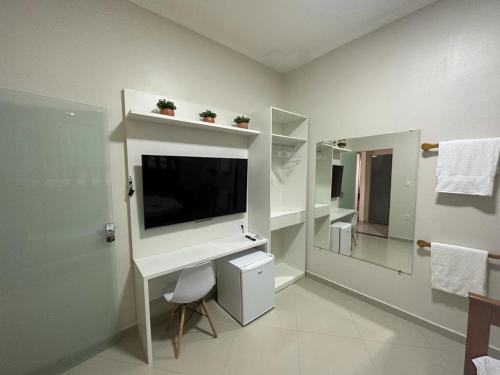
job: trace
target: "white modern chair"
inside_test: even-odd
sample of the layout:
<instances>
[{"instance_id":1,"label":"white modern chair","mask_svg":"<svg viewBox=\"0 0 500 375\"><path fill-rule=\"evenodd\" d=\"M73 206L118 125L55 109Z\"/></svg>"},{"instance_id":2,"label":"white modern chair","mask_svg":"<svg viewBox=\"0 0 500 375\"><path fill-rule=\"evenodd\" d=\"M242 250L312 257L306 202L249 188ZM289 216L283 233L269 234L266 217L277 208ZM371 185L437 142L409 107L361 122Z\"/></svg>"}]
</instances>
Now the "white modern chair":
<instances>
[{"instance_id":1,"label":"white modern chair","mask_svg":"<svg viewBox=\"0 0 500 375\"><path fill-rule=\"evenodd\" d=\"M176 305L172 310L169 325L176 311L178 311L180 316L179 329L174 345L175 351L175 357L178 358L180 351L180 342L186 320L185 319L186 304L193 303L197 303L196 310L192 311L190 318L194 312L198 312L200 305L204 312L199 314L207 317L215 339L218 337L211 319L209 315L207 305L204 298L208 292L212 289L215 284L215 276L211 262L204 263L189 267L182 271L179 278L176 283L169 285L166 292L163 296L167 302L171 302Z\"/></svg>"}]
</instances>

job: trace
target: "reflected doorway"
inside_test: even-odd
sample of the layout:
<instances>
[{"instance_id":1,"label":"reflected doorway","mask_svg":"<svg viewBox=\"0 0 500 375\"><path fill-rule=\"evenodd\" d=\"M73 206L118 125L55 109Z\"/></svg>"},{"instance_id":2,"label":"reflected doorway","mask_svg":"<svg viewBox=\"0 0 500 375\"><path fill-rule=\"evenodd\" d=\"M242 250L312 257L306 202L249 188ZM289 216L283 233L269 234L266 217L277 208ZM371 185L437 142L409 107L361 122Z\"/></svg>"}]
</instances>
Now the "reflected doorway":
<instances>
[{"instance_id":1,"label":"reflected doorway","mask_svg":"<svg viewBox=\"0 0 500 375\"><path fill-rule=\"evenodd\" d=\"M363 151L358 153L358 183L356 208L358 208L359 216L359 220L357 232L369 235L388 238L391 196L392 167L393 149L377 150Z\"/></svg>"}]
</instances>

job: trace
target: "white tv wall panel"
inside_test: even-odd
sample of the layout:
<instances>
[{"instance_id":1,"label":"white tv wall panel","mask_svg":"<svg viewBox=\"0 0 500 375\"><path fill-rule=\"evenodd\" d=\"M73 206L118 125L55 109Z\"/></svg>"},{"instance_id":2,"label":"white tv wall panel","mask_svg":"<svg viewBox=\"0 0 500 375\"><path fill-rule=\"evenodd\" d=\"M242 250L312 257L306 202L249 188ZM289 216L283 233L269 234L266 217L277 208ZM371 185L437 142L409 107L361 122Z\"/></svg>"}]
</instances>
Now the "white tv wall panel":
<instances>
[{"instance_id":1,"label":"white tv wall panel","mask_svg":"<svg viewBox=\"0 0 500 375\"><path fill-rule=\"evenodd\" d=\"M257 137L249 137L238 134L222 134L194 128L185 128L178 126L159 126L155 122L138 118L126 117L127 176L131 176L133 180L135 193L129 200L129 209L132 245L134 259L155 255L169 251L196 245L205 241L210 241L242 234L239 223L242 219L247 226L247 214L243 213L219 217L207 221L183 223L145 230L143 224L141 154L207 157L236 158L248 158L248 149L250 140ZM161 98L166 98L174 101L177 107L176 116L190 118L197 116L200 111L210 108L218 114L217 119L228 123L241 113L237 113L221 109L211 105L192 103L174 98L170 96L147 93L135 90L125 89L124 94L125 114L131 111L149 113L155 109L157 101Z\"/></svg>"}]
</instances>

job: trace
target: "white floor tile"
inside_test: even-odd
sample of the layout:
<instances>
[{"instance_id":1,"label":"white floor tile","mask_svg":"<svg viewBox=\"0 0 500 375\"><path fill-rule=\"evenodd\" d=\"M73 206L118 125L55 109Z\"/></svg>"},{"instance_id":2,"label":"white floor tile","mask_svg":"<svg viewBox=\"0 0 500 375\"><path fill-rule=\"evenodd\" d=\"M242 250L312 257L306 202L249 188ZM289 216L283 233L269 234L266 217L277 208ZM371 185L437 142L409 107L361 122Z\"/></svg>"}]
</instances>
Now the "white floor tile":
<instances>
[{"instance_id":1,"label":"white floor tile","mask_svg":"<svg viewBox=\"0 0 500 375\"><path fill-rule=\"evenodd\" d=\"M270 327L254 324L243 328L239 331L233 343L224 371L224 375L249 375L253 374L266 375L288 375L299 374L298 347L296 331Z\"/></svg>"},{"instance_id":2,"label":"white floor tile","mask_svg":"<svg viewBox=\"0 0 500 375\"><path fill-rule=\"evenodd\" d=\"M68 375L96 374L101 375L172 375L176 374L197 375L241 375L252 374L323 375L453 375L462 373L464 349L463 345L311 279L306 278L276 294L276 308L244 328L238 323L213 300L208 302L210 312L219 335L218 339L213 339L207 319L196 315L188 323L181 344L180 359L174 359L173 338L177 332L178 317L174 319L169 332L165 330L166 322L153 327L153 352L154 362L151 367L145 363L142 347L136 334L126 337L118 344L67 372Z\"/></svg>"},{"instance_id":3,"label":"white floor tile","mask_svg":"<svg viewBox=\"0 0 500 375\"><path fill-rule=\"evenodd\" d=\"M310 333L298 332L299 342L300 373L303 375L332 375L336 374L349 375L360 375L371 374L376 375L377 371L362 340Z\"/></svg>"},{"instance_id":4,"label":"white floor tile","mask_svg":"<svg viewBox=\"0 0 500 375\"><path fill-rule=\"evenodd\" d=\"M138 334L132 334L120 340L118 344L112 347L105 350L98 355L111 360L120 361L128 363L137 364L145 364L145 355Z\"/></svg>"},{"instance_id":5,"label":"white floor tile","mask_svg":"<svg viewBox=\"0 0 500 375\"><path fill-rule=\"evenodd\" d=\"M416 346L429 347L430 345L428 341L421 332L420 327L413 323L398 317L392 314L367 303L358 301L351 304L351 311L357 327L361 335L364 339L396 344L414 345Z\"/></svg>"},{"instance_id":6,"label":"white floor tile","mask_svg":"<svg viewBox=\"0 0 500 375\"><path fill-rule=\"evenodd\" d=\"M272 327L295 330L297 329L296 294L291 288L287 288L276 294L275 301L275 308L268 312L263 316L259 318L255 321L255 324Z\"/></svg>"},{"instance_id":7,"label":"white floor tile","mask_svg":"<svg viewBox=\"0 0 500 375\"><path fill-rule=\"evenodd\" d=\"M373 341L365 341L371 358L377 367L380 374L389 375L458 375L458 373L450 369L436 351L432 349L407 345L398 345Z\"/></svg>"},{"instance_id":8,"label":"white floor tile","mask_svg":"<svg viewBox=\"0 0 500 375\"><path fill-rule=\"evenodd\" d=\"M163 369L175 371L188 374L202 374L206 375L217 374L221 374L227 359L234 338L239 328L232 321L224 322L219 320L213 321L218 335L217 339L213 337L207 319L198 317L190 320L186 326L184 335L181 340L180 357L176 359L174 353L174 338L177 333L177 325L175 320L168 332L165 329L165 325L156 326L153 332L153 367Z\"/></svg>"},{"instance_id":9,"label":"white floor tile","mask_svg":"<svg viewBox=\"0 0 500 375\"><path fill-rule=\"evenodd\" d=\"M66 372L65 375L89 375L93 374L106 375L144 375L148 374L148 367L145 363L141 364L132 364L108 359L101 356L97 356L88 360Z\"/></svg>"},{"instance_id":10,"label":"white floor tile","mask_svg":"<svg viewBox=\"0 0 500 375\"><path fill-rule=\"evenodd\" d=\"M318 303L314 298L303 296L297 296L297 329L300 331L327 334L345 337L351 337L358 338L360 335L355 323L347 309L341 308L332 304Z\"/></svg>"}]
</instances>

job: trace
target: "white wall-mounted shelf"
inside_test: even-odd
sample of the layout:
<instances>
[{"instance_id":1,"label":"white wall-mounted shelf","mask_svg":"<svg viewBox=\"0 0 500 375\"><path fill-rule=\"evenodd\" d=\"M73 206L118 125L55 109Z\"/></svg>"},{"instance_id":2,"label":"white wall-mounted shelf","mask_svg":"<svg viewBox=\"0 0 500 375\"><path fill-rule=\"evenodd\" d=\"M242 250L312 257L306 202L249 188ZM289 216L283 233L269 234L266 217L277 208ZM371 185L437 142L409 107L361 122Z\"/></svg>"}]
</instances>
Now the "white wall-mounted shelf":
<instances>
[{"instance_id":1,"label":"white wall-mounted shelf","mask_svg":"<svg viewBox=\"0 0 500 375\"><path fill-rule=\"evenodd\" d=\"M275 210L271 211L271 231L281 229L287 227L305 222L306 217L306 213L305 209L282 208L284 209Z\"/></svg>"},{"instance_id":2,"label":"white wall-mounted shelf","mask_svg":"<svg viewBox=\"0 0 500 375\"><path fill-rule=\"evenodd\" d=\"M346 148L342 148L337 146L330 146L334 151L347 152L352 152L352 150Z\"/></svg>"},{"instance_id":3,"label":"white wall-mounted shelf","mask_svg":"<svg viewBox=\"0 0 500 375\"><path fill-rule=\"evenodd\" d=\"M179 118L172 116L168 116L152 112L137 112L129 111L127 115L127 119L139 121L143 121L173 126L188 128L232 134L244 136L256 136L260 134L258 130L238 128L239 127L208 123L201 121Z\"/></svg>"},{"instance_id":4,"label":"white wall-mounted shelf","mask_svg":"<svg viewBox=\"0 0 500 375\"><path fill-rule=\"evenodd\" d=\"M322 204L316 203L315 206L315 218L320 218L325 216L330 215L330 204Z\"/></svg>"},{"instance_id":5,"label":"white wall-mounted shelf","mask_svg":"<svg viewBox=\"0 0 500 375\"><path fill-rule=\"evenodd\" d=\"M292 146L299 145L300 145L308 141L307 140L307 139L296 137L287 136L276 134L272 134L272 143L275 144L294 145Z\"/></svg>"}]
</instances>

